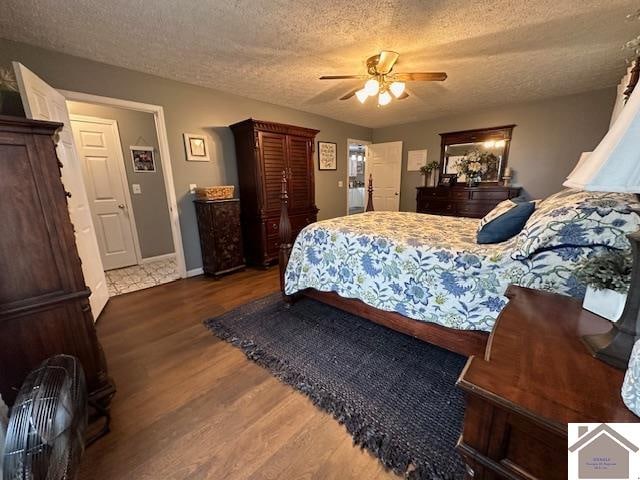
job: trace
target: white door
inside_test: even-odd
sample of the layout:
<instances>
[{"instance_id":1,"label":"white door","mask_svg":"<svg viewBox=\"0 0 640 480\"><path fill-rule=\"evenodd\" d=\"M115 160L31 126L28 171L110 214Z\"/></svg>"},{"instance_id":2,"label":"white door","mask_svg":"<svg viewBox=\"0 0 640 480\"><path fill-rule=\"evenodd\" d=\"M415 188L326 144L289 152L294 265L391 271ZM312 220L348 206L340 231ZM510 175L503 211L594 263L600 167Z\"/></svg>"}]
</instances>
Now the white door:
<instances>
[{"instance_id":1,"label":"white door","mask_svg":"<svg viewBox=\"0 0 640 480\"><path fill-rule=\"evenodd\" d=\"M26 114L29 118L62 122L64 126L60 133L57 149L57 154L62 166L62 179L66 190L71 193L68 203L70 217L74 227L78 252L81 260L85 282L91 290L90 302L94 319L98 316L109 298L106 281L83 180L81 166L75 149L65 97L17 61L13 64Z\"/></svg>"},{"instance_id":2,"label":"white door","mask_svg":"<svg viewBox=\"0 0 640 480\"><path fill-rule=\"evenodd\" d=\"M137 264L138 260L135 249L134 226L122 151L117 128L117 123L113 120L95 119L71 115L71 124L76 145L83 169L84 181L95 228L103 266L105 271Z\"/></svg>"},{"instance_id":3,"label":"white door","mask_svg":"<svg viewBox=\"0 0 640 480\"><path fill-rule=\"evenodd\" d=\"M373 203L375 211L399 211L402 162L402 141L366 145L367 153L365 167L365 188L368 187L369 176L373 175Z\"/></svg>"}]
</instances>

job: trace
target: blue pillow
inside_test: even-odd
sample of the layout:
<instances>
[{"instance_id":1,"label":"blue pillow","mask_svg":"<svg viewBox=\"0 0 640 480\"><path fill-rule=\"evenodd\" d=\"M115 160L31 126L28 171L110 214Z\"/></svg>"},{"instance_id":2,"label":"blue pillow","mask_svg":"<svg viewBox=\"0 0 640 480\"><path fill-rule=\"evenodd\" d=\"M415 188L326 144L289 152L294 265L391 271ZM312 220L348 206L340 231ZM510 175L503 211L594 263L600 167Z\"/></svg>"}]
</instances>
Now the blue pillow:
<instances>
[{"instance_id":1,"label":"blue pillow","mask_svg":"<svg viewBox=\"0 0 640 480\"><path fill-rule=\"evenodd\" d=\"M535 209L535 202L524 202L522 203L514 203L514 206L507 211L482 226L477 235L477 244L490 244L503 242L520 233L529 218Z\"/></svg>"}]
</instances>

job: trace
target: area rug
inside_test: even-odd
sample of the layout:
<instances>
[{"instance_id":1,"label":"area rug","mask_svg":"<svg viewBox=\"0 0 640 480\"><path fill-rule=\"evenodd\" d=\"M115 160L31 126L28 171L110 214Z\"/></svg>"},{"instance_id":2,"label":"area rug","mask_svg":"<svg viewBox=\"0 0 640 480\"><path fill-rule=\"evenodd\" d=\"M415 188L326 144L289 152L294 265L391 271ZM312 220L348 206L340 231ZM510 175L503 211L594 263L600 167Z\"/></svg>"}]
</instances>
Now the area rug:
<instances>
[{"instance_id":1,"label":"area rug","mask_svg":"<svg viewBox=\"0 0 640 480\"><path fill-rule=\"evenodd\" d=\"M463 464L454 447L461 432L464 407L463 395L454 385L465 363L465 358L310 299L302 298L287 309L279 294L274 294L207 321L205 325L218 337L242 349L249 359L270 370L277 378L308 396L317 406L333 415L353 437L356 444L369 450L388 468L411 479L458 479L464 476Z\"/></svg>"}]
</instances>

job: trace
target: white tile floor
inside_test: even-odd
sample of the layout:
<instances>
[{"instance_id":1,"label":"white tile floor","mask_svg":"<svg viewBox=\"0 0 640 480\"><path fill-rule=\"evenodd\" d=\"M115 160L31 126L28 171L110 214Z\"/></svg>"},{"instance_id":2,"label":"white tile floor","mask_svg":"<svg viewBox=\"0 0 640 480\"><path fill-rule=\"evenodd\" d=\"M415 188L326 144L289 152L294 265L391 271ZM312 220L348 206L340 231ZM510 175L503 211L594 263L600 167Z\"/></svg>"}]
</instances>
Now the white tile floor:
<instances>
[{"instance_id":1,"label":"white tile floor","mask_svg":"<svg viewBox=\"0 0 640 480\"><path fill-rule=\"evenodd\" d=\"M108 287L109 295L112 296L148 288L173 281L179 278L175 259L171 258L109 271L105 271Z\"/></svg>"}]
</instances>

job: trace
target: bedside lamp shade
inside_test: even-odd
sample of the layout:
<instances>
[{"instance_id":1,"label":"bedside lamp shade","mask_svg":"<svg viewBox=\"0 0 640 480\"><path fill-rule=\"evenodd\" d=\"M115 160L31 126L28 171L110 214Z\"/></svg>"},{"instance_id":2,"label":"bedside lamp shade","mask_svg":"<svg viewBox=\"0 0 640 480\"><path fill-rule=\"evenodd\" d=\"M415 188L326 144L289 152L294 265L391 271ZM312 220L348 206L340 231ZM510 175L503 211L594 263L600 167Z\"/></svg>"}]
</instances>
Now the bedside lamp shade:
<instances>
[{"instance_id":1,"label":"bedside lamp shade","mask_svg":"<svg viewBox=\"0 0 640 480\"><path fill-rule=\"evenodd\" d=\"M594 191L640 193L640 88L636 88L606 135L592 153L582 155L577 165L567 178L563 185L568 187Z\"/></svg>"}]
</instances>

